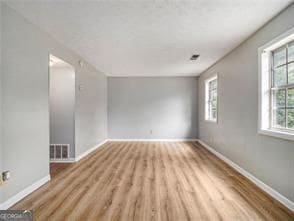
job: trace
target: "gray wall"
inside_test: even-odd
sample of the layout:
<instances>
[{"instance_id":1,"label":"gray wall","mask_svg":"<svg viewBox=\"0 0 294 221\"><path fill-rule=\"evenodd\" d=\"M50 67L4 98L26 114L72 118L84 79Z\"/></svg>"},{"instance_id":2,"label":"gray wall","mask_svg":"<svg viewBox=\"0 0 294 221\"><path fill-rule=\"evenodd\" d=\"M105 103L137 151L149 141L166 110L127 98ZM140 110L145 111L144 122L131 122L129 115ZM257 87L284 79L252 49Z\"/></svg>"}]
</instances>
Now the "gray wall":
<instances>
[{"instance_id":1,"label":"gray wall","mask_svg":"<svg viewBox=\"0 0 294 221\"><path fill-rule=\"evenodd\" d=\"M166 139L189 138L197 138L197 97L198 81L196 77L135 77L108 77L108 137L114 139Z\"/></svg>"},{"instance_id":2,"label":"gray wall","mask_svg":"<svg viewBox=\"0 0 294 221\"><path fill-rule=\"evenodd\" d=\"M56 67L52 66L50 69L50 73L49 77L50 81L50 87L49 91L50 97L50 144L70 144L70 157L75 157L75 150L74 146L75 138L75 119L74 121L75 115L75 71L73 67Z\"/></svg>"},{"instance_id":3,"label":"gray wall","mask_svg":"<svg viewBox=\"0 0 294 221\"><path fill-rule=\"evenodd\" d=\"M2 96L3 100L3 139L4 147L3 154L4 158L3 163L3 170L11 170L11 178L9 182L3 186L3 200L6 200L28 186L49 174L49 100L48 57L49 53L61 58L75 67L77 85L86 82L85 90L77 92L76 99L77 108L76 111L76 123L75 127L76 135L76 150L79 153L91 146L93 142L97 143L106 138L106 124L107 120L106 111L106 77L97 71L85 61L83 67L78 66L78 62L81 58L55 41L46 33L42 31L27 21L21 16L4 4L3 5L2 16L3 22L2 51L3 83L3 92ZM90 108L100 109L101 116L97 117ZM102 92L96 100L89 97L96 96L97 87ZM85 132L91 129L93 132L85 138ZM84 141L90 136L92 138L88 141ZM105 129L102 132L101 127Z\"/></svg>"},{"instance_id":4,"label":"gray wall","mask_svg":"<svg viewBox=\"0 0 294 221\"><path fill-rule=\"evenodd\" d=\"M2 64L1 66L2 60L2 4L0 0L0 173L2 170L3 159L2 144ZM2 189L0 186L0 204L2 201Z\"/></svg>"},{"instance_id":5,"label":"gray wall","mask_svg":"<svg viewBox=\"0 0 294 221\"><path fill-rule=\"evenodd\" d=\"M251 173L259 179L273 188L294 202L294 178L293 174L294 168L294 142L262 135L257 133L258 127L258 48L261 46L294 26L294 6L292 5L232 52L215 64L210 69L200 76L199 83L199 132L200 139ZM219 103L218 124L208 122L204 121L204 84L206 78L215 73L219 73L218 78L218 99Z\"/></svg>"},{"instance_id":6,"label":"gray wall","mask_svg":"<svg viewBox=\"0 0 294 221\"><path fill-rule=\"evenodd\" d=\"M107 139L107 80L106 76L102 74L98 74L94 69L87 67L83 67L83 72L76 75L76 99L75 120L76 128L75 126L76 139L75 143L76 147L76 156L78 156L99 143Z\"/></svg>"}]
</instances>

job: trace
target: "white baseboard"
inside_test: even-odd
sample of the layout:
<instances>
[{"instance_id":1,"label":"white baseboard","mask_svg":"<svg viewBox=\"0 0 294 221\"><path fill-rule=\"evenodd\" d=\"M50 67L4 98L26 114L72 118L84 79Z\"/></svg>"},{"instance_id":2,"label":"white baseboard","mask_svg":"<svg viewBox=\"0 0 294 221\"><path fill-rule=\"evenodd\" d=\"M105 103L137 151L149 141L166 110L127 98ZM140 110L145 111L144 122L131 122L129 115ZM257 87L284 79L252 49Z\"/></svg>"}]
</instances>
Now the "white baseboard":
<instances>
[{"instance_id":1,"label":"white baseboard","mask_svg":"<svg viewBox=\"0 0 294 221\"><path fill-rule=\"evenodd\" d=\"M292 211L294 211L294 202L293 202L272 188L266 184L261 181L250 173L220 153L208 145L204 142L200 140L198 140L199 143L212 153L232 167L244 176L250 180L261 189L277 200Z\"/></svg>"},{"instance_id":2,"label":"white baseboard","mask_svg":"<svg viewBox=\"0 0 294 221\"><path fill-rule=\"evenodd\" d=\"M78 156L78 157L75 158L75 162L78 162L79 161L86 156L101 146L107 142L108 141L107 139L105 140L91 148L86 151Z\"/></svg>"},{"instance_id":3,"label":"white baseboard","mask_svg":"<svg viewBox=\"0 0 294 221\"><path fill-rule=\"evenodd\" d=\"M44 177L26 188L12 197L5 201L4 203L0 204L0 210L6 210L8 209L22 199L49 181L50 181L50 175L48 175Z\"/></svg>"},{"instance_id":4,"label":"white baseboard","mask_svg":"<svg viewBox=\"0 0 294 221\"><path fill-rule=\"evenodd\" d=\"M50 163L72 163L76 162L76 159L74 158L70 158L68 159L63 159L57 160L59 159L51 160L50 159Z\"/></svg>"},{"instance_id":5,"label":"white baseboard","mask_svg":"<svg viewBox=\"0 0 294 221\"><path fill-rule=\"evenodd\" d=\"M197 139L108 139L108 141L117 142L161 142L159 141L164 142L182 142L187 141L194 142L199 140Z\"/></svg>"}]
</instances>

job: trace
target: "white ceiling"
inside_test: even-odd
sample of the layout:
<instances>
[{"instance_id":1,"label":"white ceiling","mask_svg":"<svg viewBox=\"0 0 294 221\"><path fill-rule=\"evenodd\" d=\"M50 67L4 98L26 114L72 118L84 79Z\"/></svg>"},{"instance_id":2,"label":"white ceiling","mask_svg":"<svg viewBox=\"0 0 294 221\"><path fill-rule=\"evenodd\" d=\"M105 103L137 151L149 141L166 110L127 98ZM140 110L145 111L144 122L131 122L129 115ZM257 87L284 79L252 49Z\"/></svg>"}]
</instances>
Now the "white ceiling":
<instances>
[{"instance_id":1,"label":"white ceiling","mask_svg":"<svg viewBox=\"0 0 294 221\"><path fill-rule=\"evenodd\" d=\"M7 1L8 5L22 14L29 20L49 33L57 40L83 57L99 70L110 76L183 76L198 75L243 41L274 16L292 2L292 0L202 0L180 1L92 1L62 1L54 0L48 1L44 0L36 1ZM200 54L200 58L196 61L189 61L192 54Z\"/></svg>"}]
</instances>

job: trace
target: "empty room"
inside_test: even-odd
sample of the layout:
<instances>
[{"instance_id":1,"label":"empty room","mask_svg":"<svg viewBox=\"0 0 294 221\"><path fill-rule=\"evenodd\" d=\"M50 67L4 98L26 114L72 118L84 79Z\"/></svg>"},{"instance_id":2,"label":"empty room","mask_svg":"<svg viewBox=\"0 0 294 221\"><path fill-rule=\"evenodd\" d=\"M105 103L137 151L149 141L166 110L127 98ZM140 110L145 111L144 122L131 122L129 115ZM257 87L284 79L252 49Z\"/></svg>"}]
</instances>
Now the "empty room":
<instances>
[{"instance_id":1,"label":"empty room","mask_svg":"<svg viewBox=\"0 0 294 221\"><path fill-rule=\"evenodd\" d=\"M0 0L0 221L106 221L110 220L135 221L220 221L256 221L263 220L294 221L294 0L145 0L141 1L135 0Z\"/></svg>"}]
</instances>

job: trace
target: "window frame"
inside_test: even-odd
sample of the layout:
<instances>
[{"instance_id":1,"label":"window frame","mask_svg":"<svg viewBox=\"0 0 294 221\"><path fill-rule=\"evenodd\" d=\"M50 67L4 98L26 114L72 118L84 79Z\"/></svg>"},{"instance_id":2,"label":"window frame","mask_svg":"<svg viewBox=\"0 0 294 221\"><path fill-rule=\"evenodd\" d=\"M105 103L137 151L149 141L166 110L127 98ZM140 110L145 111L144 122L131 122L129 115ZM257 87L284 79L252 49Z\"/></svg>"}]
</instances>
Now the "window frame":
<instances>
[{"instance_id":1,"label":"window frame","mask_svg":"<svg viewBox=\"0 0 294 221\"><path fill-rule=\"evenodd\" d=\"M294 28L293 28L279 36L258 49L259 79L259 109L258 114L259 118L258 127L258 132L261 134L275 137L288 140L294 140L294 130L290 128L286 128L273 127L273 122L274 118L273 113L275 107L273 103L274 102L273 95L274 91L280 89L285 89L285 119L287 118L287 101L288 97L287 90L290 88L294 88L294 83L288 84L288 72L287 67L289 63L286 56L286 61L287 84L283 85L276 86L274 85L273 54L274 51L280 48L287 47L286 45L294 41ZM289 125L285 120L285 127ZM286 55L288 57L287 48L286 50Z\"/></svg>"},{"instance_id":2,"label":"window frame","mask_svg":"<svg viewBox=\"0 0 294 221\"><path fill-rule=\"evenodd\" d=\"M216 123L218 122L218 75L216 74L211 77L205 80L205 121ZM211 110L211 98L210 100L211 94L210 83L214 81L216 81L216 88L212 90L216 90L216 117L214 118L212 117Z\"/></svg>"}]
</instances>

